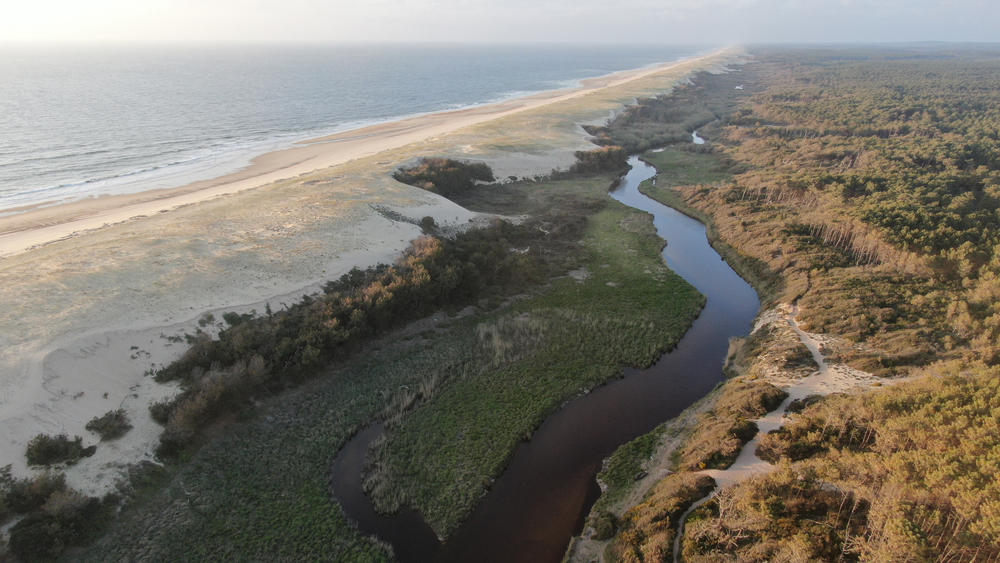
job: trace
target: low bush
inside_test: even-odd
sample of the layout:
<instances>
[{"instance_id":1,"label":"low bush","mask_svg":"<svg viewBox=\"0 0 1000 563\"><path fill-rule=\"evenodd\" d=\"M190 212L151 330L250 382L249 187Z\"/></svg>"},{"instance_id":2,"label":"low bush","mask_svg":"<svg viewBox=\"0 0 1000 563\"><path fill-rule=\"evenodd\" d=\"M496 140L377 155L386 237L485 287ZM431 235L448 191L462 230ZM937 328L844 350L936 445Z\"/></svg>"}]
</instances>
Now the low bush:
<instances>
[{"instance_id":1,"label":"low bush","mask_svg":"<svg viewBox=\"0 0 1000 563\"><path fill-rule=\"evenodd\" d=\"M617 528L617 519L612 512L603 511L596 516L593 523L594 531L592 538L599 541L610 539L615 535Z\"/></svg>"},{"instance_id":2,"label":"low bush","mask_svg":"<svg viewBox=\"0 0 1000 563\"><path fill-rule=\"evenodd\" d=\"M672 561L672 549L678 523L681 516L693 503L709 494L716 485L710 476L687 473L671 474L657 483L641 503L629 509L620 520L618 533L608 549L607 554L612 556L614 561L633 563L648 561Z\"/></svg>"},{"instance_id":3,"label":"low bush","mask_svg":"<svg viewBox=\"0 0 1000 563\"><path fill-rule=\"evenodd\" d=\"M579 151L575 152L576 161L570 168L570 173L584 174L606 172L616 172L628 168L628 152L621 146L607 146L587 151Z\"/></svg>"},{"instance_id":4,"label":"low bush","mask_svg":"<svg viewBox=\"0 0 1000 563\"><path fill-rule=\"evenodd\" d=\"M50 465L63 462L72 463L83 457L87 457L93 454L96 449L95 445L84 449L82 445L82 438L78 436L71 440L66 434L51 436L40 433L29 442L26 451L26 456L29 465Z\"/></svg>"},{"instance_id":5,"label":"low bush","mask_svg":"<svg viewBox=\"0 0 1000 563\"><path fill-rule=\"evenodd\" d=\"M130 430L132 426L124 409L118 409L109 411L100 417L95 417L88 422L85 427L88 430L97 433L100 437L102 441L112 440L121 437Z\"/></svg>"},{"instance_id":6,"label":"low bush","mask_svg":"<svg viewBox=\"0 0 1000 563\"><path fill-rule=\"evenodd\" d=\"M66 489L65 479L63 475L49 472L42 473L32 478L14 478L11 473L11 465L0 468L0 524L14 514L24 514L38 509L43 506L52 494Z\"/></svg>"},{"instance_id":7,"label":"low bush","mask_svg":"<svg viewBox=\"0 0 1000 563\"><path fill-rule=\"evenodd\" d=\"M173 411L175 404L175 402L171 400L163 400L150 404L149 409L151 418L156 422L162 425L166 425Z\"/></svg>"},{"instance_id":8,"label":"low bush","mask_svg":"<svg viewBox=\"0 0 1000 563\"><path fill-rule=\"evenodd\" d=\"M423 158L414 166L407 168L402 168L395 172L393 176L396 180L448 197L471 189L481 182L491 182L495 180L493 173L489 166L484 163L465 162L446 158Z\"/></svg>"},{"instance_id":9,"label":"low bush","mask_svg":"<svg viewBox=\"0 0 1000 563\"><path fill-rule=\"evenodd\" d=\"M67 547L88 542L98 535L110 519L118 500L109 496L103 500L93 497L87 497L72 491L60 491L51 495L42 509L31 513L10 529L9 550L23 561L45 561L53 559L62 554Z\"/></svg>"},{"instance_id":10,"label":"low bush","mask_svg":"<svg viewBox=\"0 0 1000 563\"><path fill-rule=\"evenodd\" d=\"M436 222L433 217L429 216L425 216L420 220L418 225L421 229L422 233L428 235L433 235L437 233L439 228Z\"/></svg>"},{"instance_id":11,"label":"low bush","mask_svg":"<svg viewBox=\"0 0 1000 563\"><path fill-rule=\"evenodd\" d=\"M868 504L854 494L823 482L811 470L784 466L773 473L753 479L723 491L693 513L687 520L683 548L683 560L696 562L728 560L751 561L817 561L858 560L857 542L848 542L863 533ZM919 558L898 560L925 560Z\"/></svg>"},{"instance_id":12,"label":"low bush","mask_svg":"<svg viewBox=\"0 0 1000 563\"><path fill-rule=\"evenodd\" d=\"M758 430L754 420L777 408L787 396L786 392L770 384L762 382L741 382L735 381L727 384L712 410L701 415L696 429L686 441L680 452L680 468L685 470L724 469L733 463L746 443L754 437Z\"/></svg>"}]
</instances>

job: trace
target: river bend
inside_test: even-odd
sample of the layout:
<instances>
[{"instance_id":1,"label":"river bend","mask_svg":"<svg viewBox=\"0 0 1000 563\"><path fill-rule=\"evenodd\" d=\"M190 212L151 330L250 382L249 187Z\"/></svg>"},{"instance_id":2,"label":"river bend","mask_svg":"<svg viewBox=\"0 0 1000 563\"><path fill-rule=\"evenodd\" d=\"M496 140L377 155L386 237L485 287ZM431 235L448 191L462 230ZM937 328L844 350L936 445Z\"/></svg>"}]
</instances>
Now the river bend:
<instances>
[{"instance_id":1,"label":"river bend","mask_svg":"<svg viewBox=\"0 0 1000 563\"><path fill-rule=\"evenodd\" d=\"M662 252L667 265L707 297L706 306L676 348L646 370L625 369L625 376L571 401L545 421L527 442L521 443L504 473L498 478L465 524L443 546L413 510L404 510L395 515L378 515L361 489L361 474L368 445L382 432L380 423L369 427L345 445L332 466L332 486L337 500L363 533L373 534L392 544L400 561L560 562L571 536L579 532L584 518L600 493L595 478L602 461L618 447L674 417L706 394L723 379L722 370L730 339L747 334L760 305L756 293L709 245L704 224L639 193L639 184L657 174L655 169L634 156L629 161L631 168L610 196L622 203L651 214L658 234L667 242Z\"/></svg>"}]
</instances>

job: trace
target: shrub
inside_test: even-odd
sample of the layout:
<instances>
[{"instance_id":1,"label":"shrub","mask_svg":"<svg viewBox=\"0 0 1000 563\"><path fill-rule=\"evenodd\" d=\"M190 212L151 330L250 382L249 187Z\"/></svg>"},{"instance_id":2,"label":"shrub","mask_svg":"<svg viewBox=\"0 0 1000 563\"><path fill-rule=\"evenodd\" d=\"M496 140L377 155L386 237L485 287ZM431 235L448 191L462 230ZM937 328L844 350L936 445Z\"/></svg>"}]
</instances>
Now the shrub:
<instances>
[{"instance_id":1,"label":"shrub","mask_svg":"<svg viewBox=\"0 0 1000 563\"><path fill-rule=\"evenodd\" d=\"M4 503L11 512L24 514L36 510L42 506L53 494L66 489L65 478L62 474L47 472L38 475L33 478L15 479L11 478L8 465L2 486L3 499Z\"/></svg>"},{"instance_id":2,"label":"shrub","mask_svg":"<svg viewBox=\"0 0 1000 563\"><path fill-rule=\"evenodd\" d=\"M424 234L431 235L437 233L439 227L433 217L429 216L425 216L419 221L419 226Z\"/></svg>"},{"instance_id":3,"label":"shrub","mask_svg":"<svg viewBox=\"0 0 1000 563\"><path fill-rule=\"evenodd\" d=\"M570 173L590 173L613 172L622 170L628 168L628 153L623 147L617 146L609 146L587 151L577 151L575 155L577 162L572 165L570 169Z\"/></svg>"},{"instance_id":4,"label":"shrub","mask_svg":"<svg viewBox=\"0 0 1000 563\"><path fill-rule=\"evenodd\" d=\"M149 409L151 417L154 421L162 425L166 425L176 405L176 401L168 399L156 402L149 405Z\"/></svg>"},{"instance_id":5,"label":"shrub","mask_svg":"<svg viewBox=\"0 0 1000 563\"><path fill-rule=\"evenodd\" d=\"M132 427L128 419L127 413L122 408L117 410L109 411L100 417L95 417L88 422L85 427L88 430L97 433L100 437L102 441L112 440L120 437L129 431Z\"/></svg>"},{"instance_id":6,"label":"shrub","mask_svg":"<svg viewBox=\"0 0 1000 563\"><path fill-rule=\"evenodd\" d=\"M610 539L615 535L617 528L617 519L613 513L606 511L602 511L594 520L594 533L592 538L599 541Z\"/></svg>"},{"instance_id":7,"label":"shrub","mask_svg":"<svg viewBox=\"0 0 1000 563\"><path fill-rule=\"evenodd\" d=\"M631 563L646 561L666 561L672 559L672 550L675 533L680 517L693 503L709 494L716 485L710 476L687 473L678 473L667 476L652 488L642 502L630 508L621 518L618 524L618 532L607 553L616 561Z\"/></svg>"},{"instance_id":8,"label":"shrub","mask_svg":"<svg viewBox=\"0 0 1000 563\"><path fill-rule=\"evenodd\" d=\"M441 195L448 196L463 192L472 188L479 182L491 182L495 180L493 173L489 166L484 163L465 162L442 158L423 158L416 166L400 169L392 176L397 180Z\"/></svg>"},{"instance_id":9,"label":"shrub","mask_svg":"<svg viewBox=\"0 0 1000 563\"><path fill-rule=\"evenodd\" d=\"M698 425L694 433L689 437L681 451L681 468L688 470L697 470L709 468L726 468L736 459L745 444L752 439L759 429L753 420L777 408L788 394L769 383L733 381L727 384L712 410L700 416Z\"/></svg>"},{"instance_id":10,"label":"shrub","mask_svg":"<svg viewBox=\"0 0 1000 563\"><path fill-rule=\"evenodd\" d=\"M26 450L26 455L29 465L50 465L63 462L72 463L83 457L87 457L93 454L96 449L95 445L84 449L82 445L82 438L77 436L71 441L65 433L55 436L39 434L30 441Z\"/></svg>"},{"instance_id":11,"label":"shrub","mask_svg":"<svg viewBox=\"0 0 1000 563\"><path fill-rule=\"evenodd\" d=\"M103 500L93 497L86 497L75 492L63 491L54 494L45 505L44 509L31 513L10 529L9 550L22 560L29 561L49 560L58 557L69 546L82 544L95 538L110 519L118 499L110 496Z\"/></svg>"},{"instance_id":12,"label":"shrub","mask_svg":"<svg viewBox=\"0 0 1000 563\"><path fill-rule=\"evenodd\" d=\"M37 512L26 517L19 522L10 531L9 548L12 553L26 561L50 560L59 556L67 546L64 540L66 534L57 518L43 512Z\"/></svg>"}]
</instances>

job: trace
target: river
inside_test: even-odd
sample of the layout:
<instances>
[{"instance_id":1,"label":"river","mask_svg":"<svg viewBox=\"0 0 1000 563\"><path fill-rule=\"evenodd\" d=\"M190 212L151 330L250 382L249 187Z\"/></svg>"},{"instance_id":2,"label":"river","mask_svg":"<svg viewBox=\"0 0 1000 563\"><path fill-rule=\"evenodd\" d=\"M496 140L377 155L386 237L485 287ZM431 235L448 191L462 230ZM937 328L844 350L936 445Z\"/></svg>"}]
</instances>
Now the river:
<instances>
[{"instance_id":1,"label":"river","mask_svg":"<svg viewBox=\"0 0 1000 563\"><path fill-rule=\"evenodd\" d=\"M416 512L405 510L390 516L377 514L361 488L361 474L368 445L381 433L381 425L370 426L345 445L332 466L332 486L337 499L362 532L375 535L392 544L400 561L501 561L560 562L571 536L580 531L584 518L600 493L595 478L603 459L620 446L673 417L705 395L723 379L722 369L730 338L747 335L760 304L755 291L727 265L709 244L703 224L638 192L641 183L657 174L655 169L634 156L629 161L631 168L610 196L622 203L651 214L658 234L668 242L661 253L669 267L707 296L706 306L676 348L646 370L626 369L623 377L571 401L545 421L527 442L521 443L504 473L498 478L465 524L442 546Z\"/></svg>"}]
</instances>

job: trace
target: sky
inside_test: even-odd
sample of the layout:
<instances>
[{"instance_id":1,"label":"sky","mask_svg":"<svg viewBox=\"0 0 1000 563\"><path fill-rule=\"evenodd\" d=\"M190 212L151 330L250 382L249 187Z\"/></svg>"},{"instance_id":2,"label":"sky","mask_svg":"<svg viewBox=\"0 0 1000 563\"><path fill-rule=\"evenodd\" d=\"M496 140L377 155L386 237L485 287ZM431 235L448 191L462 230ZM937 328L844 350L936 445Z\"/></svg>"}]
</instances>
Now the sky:
<instances>
[{"instance_id":1,"label":"sky","mask_svg":"<svg viewBox=\"0 0 1000 563\"><path fill-rule=\"evenodd\" d=\"M138 41L151 42L445 42L526 43L531 42L709 44L807 42L1000 41L1000 0L0 0L0 41L41 43Z\"/></svg>"}]
</instances>

